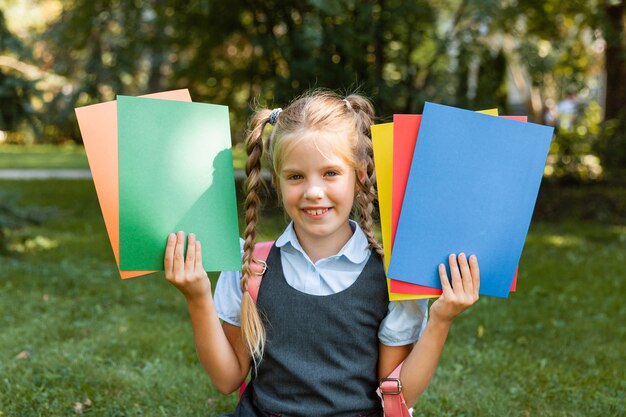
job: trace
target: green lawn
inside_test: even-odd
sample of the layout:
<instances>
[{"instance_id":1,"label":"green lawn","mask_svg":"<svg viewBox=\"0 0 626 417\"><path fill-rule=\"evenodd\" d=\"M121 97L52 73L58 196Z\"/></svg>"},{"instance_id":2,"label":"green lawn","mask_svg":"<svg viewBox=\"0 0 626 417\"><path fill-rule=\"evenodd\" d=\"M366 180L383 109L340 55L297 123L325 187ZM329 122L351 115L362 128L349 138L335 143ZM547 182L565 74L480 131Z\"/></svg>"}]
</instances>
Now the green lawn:
<instances>
[{"instance_id":1,"label":"green lawn","mask_svg":"<svg viewBox=\"0 0 626 417\"><path fill-rule=\"evenodd\" d=\"M88 169L88 162L83 146L75 146L37 145L32 146L12 145L5 145L0 145L0 169Z\"/></svg>"},{"instance_id":2,"label":"green lawn","mask_svg":"<svg viewBox=\"0 0 626 417\"><path fill-rule=\"evenodd\" d=\"M6 145L0 145L0 169L88 169L89 167L85 151L83 146L67 146L45 145L24 146L18 145ZM245 165L245 151L242 146L235 146L233 149L233 161L235 169L243 169Z\"/></svg>"},{"instance_id":3,"label":"green lawn","mask_svg":"<svg viewBox=\"0 0 626 417\"><path fill-rule=\"evenodd\" d=\"M21 253L0 260L0 416L75 416L75 406L92 416L211 416L231 410L238 400L234 395L223 397L214 390L197 361L184 299L160 274L122 281L117 276L92 182L51 180L47 181L0 181L2 196L15 195L15 205L53 209L44 225L27 227L11 235ZM533 222L520 265L518 291L507 300L485 297L455 323L434 380L417 405L415 416L491 416L496 417L623 416L626 402L626 316L624 267L626 251L626 227L571 220L564 222ZM270 206L263 215L261 239L275 237L286 223L281 213Z\"/></svg>"}]
</instances>

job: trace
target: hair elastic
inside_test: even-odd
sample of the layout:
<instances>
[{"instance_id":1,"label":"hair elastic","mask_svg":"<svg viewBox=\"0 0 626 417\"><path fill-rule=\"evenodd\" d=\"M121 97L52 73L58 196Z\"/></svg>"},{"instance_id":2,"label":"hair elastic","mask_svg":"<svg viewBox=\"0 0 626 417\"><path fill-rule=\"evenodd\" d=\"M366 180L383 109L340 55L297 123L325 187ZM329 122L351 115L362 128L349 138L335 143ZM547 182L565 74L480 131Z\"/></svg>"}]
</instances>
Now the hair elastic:
<instances>
[{"instance_id":1,"label":"hair elastic","mask_svg":"<svg viewBox=\"0 0 626 417\"><path fill-rule=\"evenodd\" d=\"M350 103L347 99L343 99L342 101L346 104L346 107L350 110L352 110L353 109Z\"/></svg>"},{"instance_id":2,"label":"hair elastic","mask_svg":"<svg viewBox=\"0 0 626 417\"><path fill-rule=\"evenodd\" d=\"M283 111L282 108L277 108L272 110L269 116L269 122L271 125L275 125L277 121L279 114Z\"/></svg>"}]
</instances>

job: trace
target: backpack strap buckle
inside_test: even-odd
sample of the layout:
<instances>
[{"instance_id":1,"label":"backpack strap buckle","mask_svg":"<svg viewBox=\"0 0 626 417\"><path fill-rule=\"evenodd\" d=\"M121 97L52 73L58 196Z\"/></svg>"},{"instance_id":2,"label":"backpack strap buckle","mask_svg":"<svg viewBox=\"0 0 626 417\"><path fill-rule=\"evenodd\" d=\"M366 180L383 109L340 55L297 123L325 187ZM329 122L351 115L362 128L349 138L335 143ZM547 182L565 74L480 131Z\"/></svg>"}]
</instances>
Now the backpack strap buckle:
<instances>
[{"instance_id":1,"label":"backpack strap buckle","mask_svg":"<svg viewBox=\"0 0 626 417\"><path fill-rule=\"evenodd\" d=\"M263 276L264 274L267 270L267 264L265 260L259 259L253 257L252 259L253 265L252 263L251 268L255 275L259 276Z\"/></svg>"},{"instance_id":2,"label":"backpack strap buckle","mask_svg":"<svg viewBox=\"0 0 626 417\"><path fill-rule=\"evenodd\" d=\"M399 378L393 378L387 377L380 380L379 388L382 395L397 395L401 394L402 390L402 386L401 382Z\"/></svg>"}]
</instances>

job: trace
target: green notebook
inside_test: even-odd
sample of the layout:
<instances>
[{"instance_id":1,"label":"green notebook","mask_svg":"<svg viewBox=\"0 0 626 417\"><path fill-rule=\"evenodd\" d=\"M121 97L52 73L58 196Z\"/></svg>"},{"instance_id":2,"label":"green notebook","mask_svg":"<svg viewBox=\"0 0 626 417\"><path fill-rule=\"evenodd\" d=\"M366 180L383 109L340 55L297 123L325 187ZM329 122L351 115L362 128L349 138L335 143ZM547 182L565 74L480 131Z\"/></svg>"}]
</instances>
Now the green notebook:
<instances>
[{"instance_id":1,"label":"green notebook","mask_svg":"<svg viewBox=\"0 0 626 417\"><path fill-rule=\"evenodd\" d=\"M118 96L119 198L120 242L120 266L122 270L163 270L163 258L168 234L181 230L195 233L202 244L203 267L208 271L241 270L241 261L228 107L219 105L122 96Z\"/></svg>"}]
</instances>

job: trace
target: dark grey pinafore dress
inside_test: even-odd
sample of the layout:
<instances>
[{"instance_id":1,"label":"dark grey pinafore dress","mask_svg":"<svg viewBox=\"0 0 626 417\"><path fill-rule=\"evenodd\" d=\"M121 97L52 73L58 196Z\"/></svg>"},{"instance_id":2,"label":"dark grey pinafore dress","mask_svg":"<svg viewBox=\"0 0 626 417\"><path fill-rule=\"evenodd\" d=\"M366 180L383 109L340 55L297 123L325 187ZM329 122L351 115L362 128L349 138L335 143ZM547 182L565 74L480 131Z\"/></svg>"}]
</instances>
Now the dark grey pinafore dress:
<instances>
[{"instance_id":1,"label":"dark grey pinafore dress","mask_svg":"<svg viewBox=\"0 0 626 417\"><path fill-rule=\"evenodd\" d=\"M347 417L383 415L380 399L377 395L378 329L388 310L388 294L382 260L374 250L361 274L351 286L341 292L324 296L309 295L295 289L288 284L283 273L279 248L273 246L267 259L268 267L260 286L257 304L265 320L267 339L264 355L234 414L229 415L237 417L318 416Z\"/></svg>"}]
</instances>

